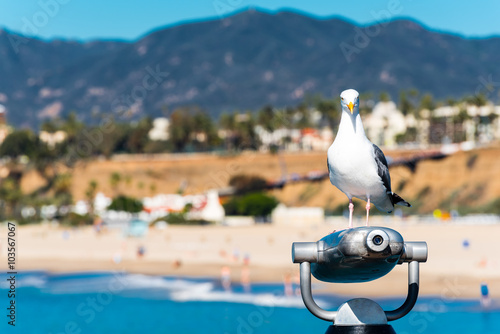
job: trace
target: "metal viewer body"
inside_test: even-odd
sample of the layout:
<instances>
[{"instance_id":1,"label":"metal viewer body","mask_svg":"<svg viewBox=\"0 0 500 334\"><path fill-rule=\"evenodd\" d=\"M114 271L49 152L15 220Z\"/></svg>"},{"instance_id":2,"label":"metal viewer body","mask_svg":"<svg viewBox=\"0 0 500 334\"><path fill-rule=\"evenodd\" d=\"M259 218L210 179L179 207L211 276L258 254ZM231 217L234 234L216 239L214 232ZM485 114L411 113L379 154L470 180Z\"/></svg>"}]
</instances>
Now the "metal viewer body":
<instances>
[{"instance_id":1,"label":"metal viewer body","mask_svg":"<svg viewBox=\"0 0 500 334\"><path fill-rule=\"evenodd\" d=\"M302 297L305 305L312 314L321 319L334 322L326 333L336 333L337 329L343 328L343 333L364 333L368 330L376 330L372 333L394 333L394 329L386 322L401 318L411 311L418 297L419 283L419 263L427 261L427 244L423 242L404 242L403 237L395 230L383 227L361 227L339 231L326 236L317 242L297 242L292 245L292 259L294 263L300 263L300 281ZM395 310L385 312L376 302L363 298L353 299L343 304L338 311L328 311L321 308L314 301L311 289L311 275L324 282L341 283L368 282L382 277L388 273L397 265L408 262L408 295L402 306Z\"/></svg>"},{"instance_id":2,"label":"metal viewer body","mask_svg":"<svg viewBox=\"0 0 500 334\"><path fill-rule=\"evenodd\" d=\"M404 246L403 237L397 232L391 229L381 227L373 228L361 227L361 228L345 230L334 233L324 237L318 243L319 261L315 263L311 263L311 273L316 279L327 282L336 283L343 283L366 282L374 280L384 276L392 270L398 262L403 252Z\"/></svg>"}]
</instances>

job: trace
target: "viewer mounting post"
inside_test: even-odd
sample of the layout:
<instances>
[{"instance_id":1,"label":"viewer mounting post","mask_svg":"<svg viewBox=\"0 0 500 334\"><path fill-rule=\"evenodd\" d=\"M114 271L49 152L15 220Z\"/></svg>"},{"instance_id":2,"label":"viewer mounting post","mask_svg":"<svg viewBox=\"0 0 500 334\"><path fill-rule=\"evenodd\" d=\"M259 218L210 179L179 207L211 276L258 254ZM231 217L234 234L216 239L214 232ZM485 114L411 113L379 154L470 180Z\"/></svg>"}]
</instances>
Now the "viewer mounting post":
<instances>
[{"instance_id":1,"label":"viewer mounting post","mask_svg":"<svg viewBox=\"0 0 500 334\"><path fill-rule=\"evenodd\" d=\"M402 318L411 311L417 300L419 289L419 263L427 260L428 249L426 242L404 242L403 238L397 231L383 227L359 227L333 233L316 242L297 242L292 244L292 261L300 264L300 286L303 301L308 310L318 318L334 323L327 329L326 334L340 333L373 334L395 334L395 330L387 322ZM408 294L406 299L400 307L391 311L385 311L374 301L364 298L358 298L350 300L341 305L337 311L327 311L318 306L313 298L311 287L311 275L324 282L341 283L368 282L382 277L388 273L398 264L408 263Z\"/></svg>"}]
</instances>

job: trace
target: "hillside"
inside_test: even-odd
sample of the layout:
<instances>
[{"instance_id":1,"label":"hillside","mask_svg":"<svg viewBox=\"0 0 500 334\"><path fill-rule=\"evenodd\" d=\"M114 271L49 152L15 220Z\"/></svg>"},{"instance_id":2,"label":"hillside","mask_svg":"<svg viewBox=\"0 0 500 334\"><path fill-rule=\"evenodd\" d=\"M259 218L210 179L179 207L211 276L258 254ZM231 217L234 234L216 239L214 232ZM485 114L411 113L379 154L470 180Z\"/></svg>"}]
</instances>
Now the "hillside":
<instances>
[{"instance_id":1,"label":"hillside","mask_svg":"<svg viewBox=\"0 0 500 334\"><path fill-rule=\"evenodd\" d=\"M249 153L232 157L221 157L206 154L186 155L170 155L160 156L154 159L146 157L116 157L112 161L101 160L79 165L73 172L72 183L72 192L75 199L83 199L85 190L91 180L95 179L98 183L98 190L112 196L116 191L137 197L150 196L155 193L176 193L183 183L186 183L185 193L198 193L211 188L226 187L230 177L239 173L259 175L268 179L279 179L281 175L280 161L277 155ZM446 211L456 209L465 213L470 209L477 211L490 211L494 201L500 199L500 179L497 174L500 169L500 147L458 153L440 161L424 161L419 164L414 175L406 167L395 167L390 169L393 190L413 204L413 208L402 210L407 214L432 212L436 207ZM339 212L339 206L347 207L347 198L326 180L321 182L289 185L282 190L275 190L271 192L288 206L320 206L331 212ZM287 172L303 174L315 170L323 171L326 167L325 152L311 153L283 154L283 159L286 164ZM32 171L23 180L23 191L30 191L41 184L41 179ZM117 189L112 189L109 182L110 176L114 172L120 172L123 180ZM403 152L385 152L394 157L404 154L412 154ZM355 205L361 212L365 205Z\"/></svg>"},{"instance_id":2,"label":"hillside","mask_svg":"<svg viewBox=\"0 0 500 334\"><path fill-rule=\"evenodd\" d=\"M454 35L430 31L413 21L397 20L378 26L362 28L337 18L319 19L288 11L271 13L248 9L227 18L186 24L158 29L135 41L104 41L82 42L66 40L47 41L25 37L0 29L0 103L6 106L9 112L9 120L13 125L35 126L44 119L64 115L75 109L83 120L97 122L95 115L101 112L132 110L132 117L146 115L158 116L178 106L199 105L215 116L224 111L254 109L270 104L277 106L297 105L307 93L320 93L326 96L334 96L347 87L354 87L360 91L389 91L395 99L400 90L412 88L430 92L440 98L473 94L483 81L500 77L497 59L500 52L500 38L467 39Z\"/></svg>"}]
</instances>

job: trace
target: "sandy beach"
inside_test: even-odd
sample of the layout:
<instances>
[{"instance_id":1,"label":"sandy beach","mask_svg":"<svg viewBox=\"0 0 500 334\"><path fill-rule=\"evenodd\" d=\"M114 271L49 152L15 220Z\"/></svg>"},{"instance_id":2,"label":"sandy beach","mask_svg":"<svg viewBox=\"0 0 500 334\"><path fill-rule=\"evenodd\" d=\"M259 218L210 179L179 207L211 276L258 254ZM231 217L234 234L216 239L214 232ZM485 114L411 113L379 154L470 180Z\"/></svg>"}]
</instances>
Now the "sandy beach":
<instances>
[{"instance_id":1,"label":"sandy beach","mask_svg":"<svg viewBox=\"0 0 500 334\"><path fill-rule=\"evenodd\" d=\"M345 229L344 220L338 218L338 222L309 227L284 227L269 225L261 225L245 227L199 226L194 227L170 226L162 230L151 228L144 238L124 237L121 230L105 230L98 233L91 227L72 229L45 224L19 227L17 233L17 254L16 267L17 271L42 270L54 272L102 271L124 271L154 275L195 276L219 277L223 266L230 267L232 281L239 281L245 257L249 258L250 282L281 282L287 274L296 279L299 266L291 262L291 244L295 241L315 241L334 230ZM488 282L492 297L500 297L500 261L494 252L500 233L500 225L461 225L450 223L417 223L386 220L380 217L373 217L372 224L394 228L408 241L427 241L429 248L429 260L421 266L421 293L448 299L479 298L479 286L482 281ZM407 269L404 263L398 266L388 275L374 282L351 284L317 284L315 289L356 296L382 296L405 295L407 287ZM7 268L6 242L7 228L3 225L0 229L1 236L0 269L5 272ZM145 249L145 255L139 258L137 250L142 245ZM463 247L464 238L468 240L470 247Z\"/></svg>"}]
</instances>

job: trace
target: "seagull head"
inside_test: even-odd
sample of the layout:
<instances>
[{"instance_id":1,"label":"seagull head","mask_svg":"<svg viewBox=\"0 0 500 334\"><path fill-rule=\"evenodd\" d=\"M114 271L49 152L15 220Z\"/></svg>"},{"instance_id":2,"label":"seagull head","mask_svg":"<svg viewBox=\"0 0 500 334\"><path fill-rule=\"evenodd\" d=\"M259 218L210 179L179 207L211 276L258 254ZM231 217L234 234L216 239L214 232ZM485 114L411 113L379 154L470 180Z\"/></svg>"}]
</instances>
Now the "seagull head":
<instances>
[{"instance_id":1,"label":"seagull head","mask_svg":"<svg viewBox=\"0 0 500 334\"><path fill-rule=\"evenodd\" d=\"M353 114L359 110L359 94L356 90L352 89L347 89L349 90L344 90L341 94L340 93L342 110L347 112L351 114Z\"/></svg>"}]
</instances>

